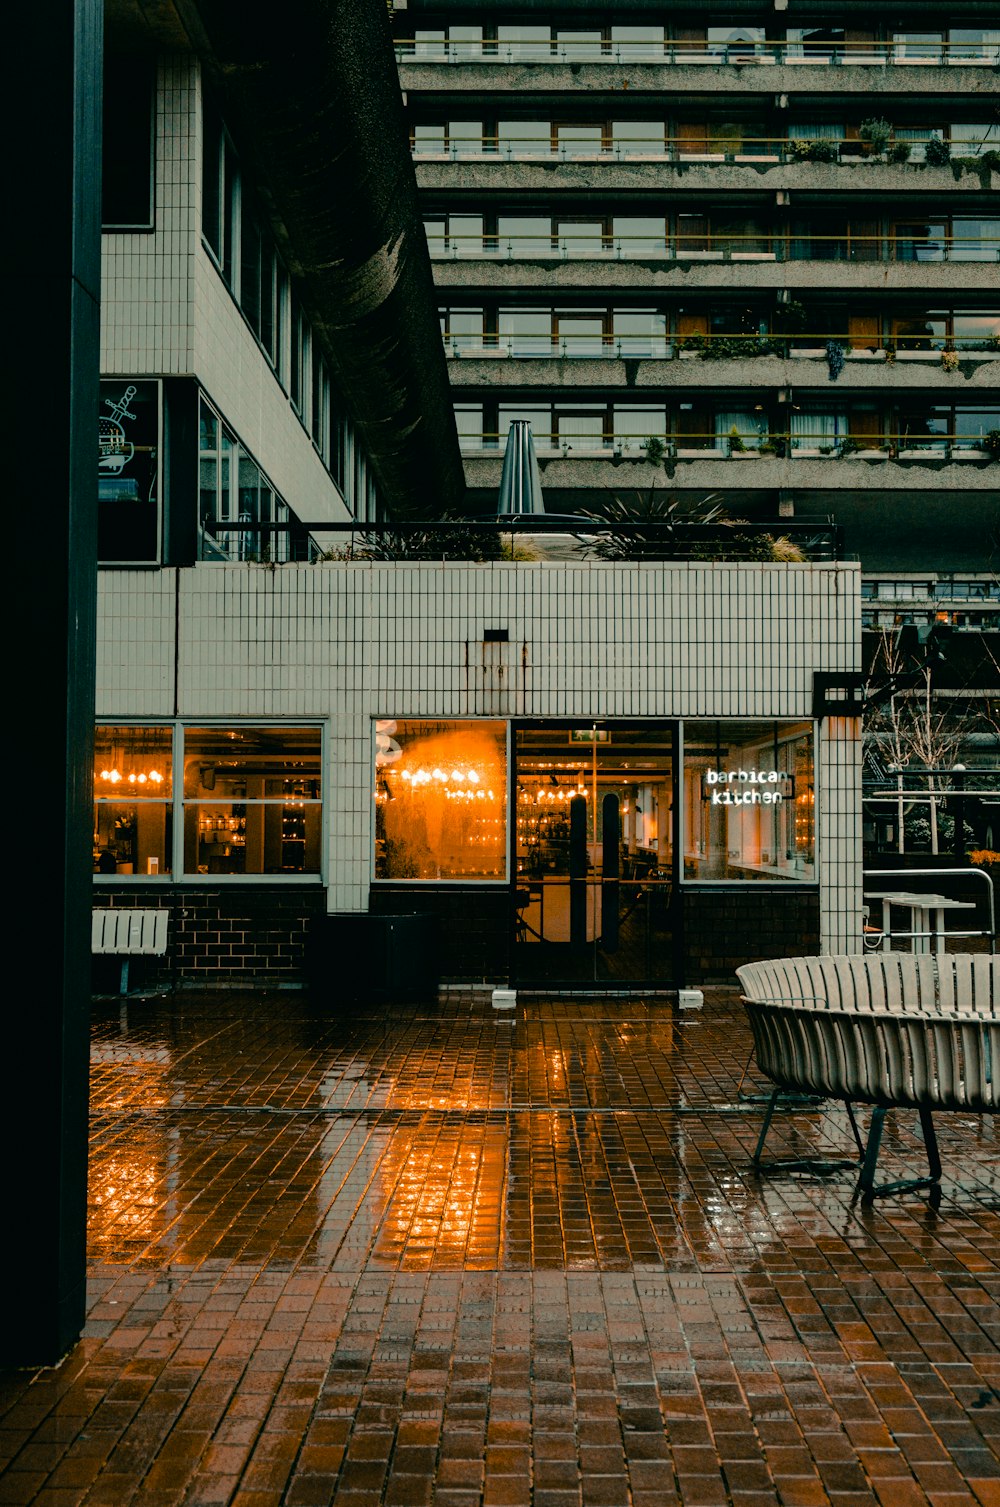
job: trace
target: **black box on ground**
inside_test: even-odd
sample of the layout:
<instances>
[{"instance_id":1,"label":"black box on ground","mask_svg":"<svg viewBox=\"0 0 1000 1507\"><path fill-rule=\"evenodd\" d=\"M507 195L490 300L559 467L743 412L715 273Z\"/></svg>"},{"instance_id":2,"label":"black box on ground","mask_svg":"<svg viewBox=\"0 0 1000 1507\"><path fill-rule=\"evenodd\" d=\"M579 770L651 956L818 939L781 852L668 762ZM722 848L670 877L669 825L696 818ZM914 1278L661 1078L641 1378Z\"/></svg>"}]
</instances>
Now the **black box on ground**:
<instances>
[{"instance_id":1,"label":"black box on ground","mask_svg":"<svg viewBox=\"0 0 1000 1507\"><path fill-rule=\"evenodd\" d=\"M331 1005L353 1001L384 1003L436 998L440 976L438 925L435 916L424 914L336 913L314 918L309 925L306 953L307 976L315 999L328 998Z\"/></svg>"}]
</instances>

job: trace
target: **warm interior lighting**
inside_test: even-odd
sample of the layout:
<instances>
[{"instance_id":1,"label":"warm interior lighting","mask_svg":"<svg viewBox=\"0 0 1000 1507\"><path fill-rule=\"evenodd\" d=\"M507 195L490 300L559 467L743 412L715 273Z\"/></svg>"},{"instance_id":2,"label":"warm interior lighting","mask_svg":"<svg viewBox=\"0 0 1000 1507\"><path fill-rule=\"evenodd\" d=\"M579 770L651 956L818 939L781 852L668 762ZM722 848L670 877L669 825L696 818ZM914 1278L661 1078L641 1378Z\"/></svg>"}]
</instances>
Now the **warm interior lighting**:
<instances>
[{"instance_id":1,"label":"warm interior lighting","mask_svg":"<svg viewBox=\"0 0 1000 1507\"><path fill-rule=\"evenodd\" d=\"M409 879L502 878L506 871L506 822L502 810L506 802L506 735L502 724L418 722L393 723L398 756L389 767L382 758L381 734L376 731L376 877ZM377 729L388 726L388 721L376 723Z\"/></svg>"}]
</instances>

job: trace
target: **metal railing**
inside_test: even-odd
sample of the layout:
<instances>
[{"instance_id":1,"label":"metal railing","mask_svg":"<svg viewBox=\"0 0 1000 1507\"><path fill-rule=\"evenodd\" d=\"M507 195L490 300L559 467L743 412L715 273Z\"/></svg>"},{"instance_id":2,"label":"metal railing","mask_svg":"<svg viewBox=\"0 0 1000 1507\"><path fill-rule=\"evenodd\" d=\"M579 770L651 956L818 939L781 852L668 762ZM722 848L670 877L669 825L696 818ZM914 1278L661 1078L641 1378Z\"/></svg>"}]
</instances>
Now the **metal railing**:
<instances>
[{"instance_id":1,"label":"metal railing","mask_svg":"<svg viewBox=\"0 0 1000 1507\"><path fill-rule=\"evenodd\" d=\"M686 559L709 559L713 550L732 555L735 536L731 525L653 522L615 523L593 518L526 514L497 519L467 518L381 524L355 520L341 522L298 520L280 523L250 523L219 519L202 524L203 543L200 558L221 563L269 566L292 562L410 560L498 561L514 558L511 548L520 534L573 536L586 548L588 540L622 539L622 557ZM782 519L739 523L737 533L741 540L779 536L797 542L811 561L842 559L842 530L829 520Z\"/></svg>"},{"instance_id":2,"label":"metal railing","mask_svg":"<svg viewBox=\"0 0 1000 1507\"><path fill-rule=\"evenodd\" d=\"M935 135L915 140L895 141L881 151L859 138L829 138L795 137L793 130L779 138L731 135L718 138L705 137L699 141L662 133L646 138L633 137L618 139L603 133L600 140L583 141L564 138L556 131L546 131L536 136L512 139L489 134L443 138L440 142L412 139L411 150L415 161L596 161L601 162L656 161L691 165L728 163L825 164L866 162L879 167L923 164L923 152L930 140L940 141ZM955 143L957 154L966 148L973 156L991 143Z\"/></svg>"},{"instance_id":3,"label":"metal railing","mask_svg":"<svg viewBox=\"0 0 1000 1507\"><path fill-rule=\"evenodd\" d=\"M561 39L557 36L547 40L460 40L413 38L396 40L396 55L400 62L460 63L585 62L608 64L639 62L687 66L691 65L802 64L843 66L918 65L997 66L1000 61L1000 44L994 41L924 42L914 40L813 42L768 40L748 41L673 41L669 40Z\"/></svg>"},{"instance_id":4,"label":"metal railing","mask_svg":"<svg viewBox=\"0 0 1000 1507\"><path fill-rule=\"evenodd\" d=\"M981 335L937 337L916 336L866 337L836 333L808 334L726 334L648 335L607 333L473 333L444 331L443 338L447 354L521 358L544 357L604 359L634 357L667 360L691 356L737 359L770 355L784 359L819 359L825 356L828 341L841 344L846 360L870 360L874 355L890 361L896 355L940 362L943 356L954 351L965 359L1000 357L1000 334L984 340Z\"/></svg>"},{"instance_id":5,"label":"metal railing","mask_svg":"<svg viewBox=\"0 0 1000 1507\"><path fill-rule=\"evenodd\" d=\"M903 890L910 880L915 878L939 880L959 878L964 883L970 880L984 882L986 893L988 927L969 930L947 930L943 935L949 940L984 938L989 940L991 953L996 949L996 920L994 886L992 877L982 869L969 867L943 868L907 868L880 869L865 869L863 873L863 891L867 894L873 891L870 881L876 881L881 886L888 880ZM879 928L888 940L907 940L911 942L929 942L937 936L934 931L885 929Z\"/></svg>"},{"instance_id":6,"label":"metal railing","mask_svg":"<svg viewBox=\"0 0 1000 1507\"><path fill-rule=\"evenodd\" d=\"M955 456L984 459L991 455L986 437L945 434L929 436L892 435L830 436L828 432L730 432L692 432L688 434L645 433L642 437L610 431L571 434L561 430L545 431L531 428L537 453L579 457L644 460L647 438L661 441L666 458L679 460L744 459L839 459L860 454L883 459L949 459ZM465 453L479 451L496 452L505 446L507 433L484 432L460 435L460 444ZM1000 410L996 419L1000 430Z\"/></svg>"},{"instance_id":7,"label":"metal railing","mask_svg":"<svg viewBox=\"0 0 1000 1507\"><path fill-rule=\"evenodd\" d=\"M842 261L868 263L1000 262L1000 236L965 237L948 235L922 237L889 233L882 235L777 235L766 233L737 235L721 234L667 234L619 235L612 232L586 236L573 232L455 235L426 227L430 257L440 260L479 258L502 261L535 258L566 260L619 260L634 257L684 261L731 262Z\"/></svg>"}]
</instances>

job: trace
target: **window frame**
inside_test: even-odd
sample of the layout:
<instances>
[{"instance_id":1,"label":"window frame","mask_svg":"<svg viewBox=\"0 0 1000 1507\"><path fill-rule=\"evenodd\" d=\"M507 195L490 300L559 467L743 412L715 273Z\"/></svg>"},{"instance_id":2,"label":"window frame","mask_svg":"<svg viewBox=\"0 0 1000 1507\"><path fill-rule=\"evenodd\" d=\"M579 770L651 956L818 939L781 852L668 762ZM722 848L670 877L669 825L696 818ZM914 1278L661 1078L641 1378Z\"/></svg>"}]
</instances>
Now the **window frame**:
<instances>
[{"instance_id":1,"label":"window frame","mask_svg":"<svg viewBox=\"0 0 1000 1507\"><path fill-rule=\"evenodd\" d=\"M168 805L167 822L171 834L173 865L172 873L144 874L93 874L94 885L103 889L149 885L218 887L274 885L323 886L328 885L329 861L328 817L330 813L328 720L309 716L274 719L263 717L117 717L112 714L96 717L95 727L144 728L171 730L171 797L160 802L147 797L148 802ZM319 731L319 771L320 793L318 801L320 830L318 871L303 873L231 874L190 873L185 869L185 810L190 806L228 803L187 800L184 795L184 761L187 730L255 728L277 731L282 728L315 729ZM246 804L282 806L280 798L250 801ZM102 804L134 804L126 799Z\"/></svg>"}]
</instances>

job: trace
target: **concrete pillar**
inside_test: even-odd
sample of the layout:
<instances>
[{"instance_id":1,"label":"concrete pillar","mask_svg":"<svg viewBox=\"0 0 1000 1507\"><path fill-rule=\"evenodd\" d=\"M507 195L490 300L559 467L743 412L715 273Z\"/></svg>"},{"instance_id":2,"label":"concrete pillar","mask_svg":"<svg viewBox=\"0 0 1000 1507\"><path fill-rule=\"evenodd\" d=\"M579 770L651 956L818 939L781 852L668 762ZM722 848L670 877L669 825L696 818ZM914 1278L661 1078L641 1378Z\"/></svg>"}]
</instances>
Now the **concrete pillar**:
<instances>
[{"instance_id":1,"label":"concrete pillar","mask_svg":"<svg viewBox=\"0 0 1000 1507\"><path fill-rule=\"evenodd\" d=\"M3 105L10 156L8 195L12 214L4 240L6 364L5 515L9 541L5 688L8 772L4 852L6 874L2 1160L3 1238L0 1253L4 1310L0 1324L0 1363L18 1365L51 1364L73 1346L84 1319L94 666L95 551L100 259L101 0L75 0L73 5L16 7L5 18L8 65Z\"/></svg>"}]
</instances>

